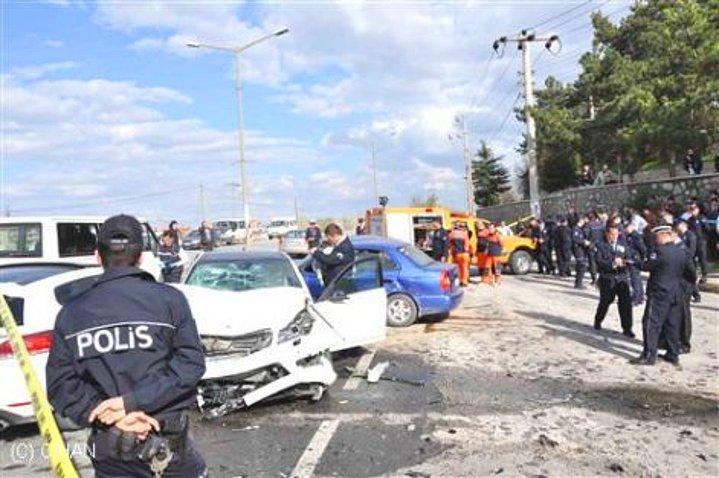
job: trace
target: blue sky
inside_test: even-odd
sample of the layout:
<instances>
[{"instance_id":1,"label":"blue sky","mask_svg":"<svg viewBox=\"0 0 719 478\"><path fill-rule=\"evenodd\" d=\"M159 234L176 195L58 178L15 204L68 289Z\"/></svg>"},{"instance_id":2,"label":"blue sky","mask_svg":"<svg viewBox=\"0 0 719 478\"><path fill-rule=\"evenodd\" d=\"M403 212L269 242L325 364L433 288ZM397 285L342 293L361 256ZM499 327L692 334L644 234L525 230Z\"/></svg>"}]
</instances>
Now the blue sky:
<instances>
[{"instance_id":1,"label":"blue sky","mask_svg":"<svg viewBox=\"0 0 719 478\"><path fill-rule=\"evenodd\" d=\"M193 223L200 219L199 188L204 185L206 217L235 216L241 209L238 199L237 124L232 58L222 53L187 49L184 42L195 40L219 44L240 44L287 25L291 33L246 50L242 62L252 215L261 219L293 213L293 199L296 195L303 215L321 217L358 214L372 204L369 144L377 144L379 188L395 206L435 192L442 202L458 209L463 206L463 167L460 144L448 138L456 132L455 116L468 114L472 146L484 138L513 171L521 161L514 150L521 139L522 125L509 113L519 90L520 56L509 46L503 57L493 56L492 40L540 23L537 33L559 33L565 44L556 57L533 45L537 85L551 72L566 82L576 76L578 56L592 46L589 13L599 8L617 21L628 12L628 1L573 2L540 1L331 3L327 2L108 2L70 1L2 3L3 204L12 215L135 213L159 222L174 218Z\"/></svg>"}]
</instances>

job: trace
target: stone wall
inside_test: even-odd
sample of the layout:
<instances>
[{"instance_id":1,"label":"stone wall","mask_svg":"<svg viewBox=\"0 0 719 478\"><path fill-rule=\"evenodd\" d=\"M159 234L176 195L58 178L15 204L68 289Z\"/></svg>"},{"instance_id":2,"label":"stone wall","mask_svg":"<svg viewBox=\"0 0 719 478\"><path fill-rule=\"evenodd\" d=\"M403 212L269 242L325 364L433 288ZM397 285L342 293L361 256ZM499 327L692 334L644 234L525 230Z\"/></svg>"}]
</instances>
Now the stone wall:
<instances>
[{"instance_id":1,"label":"stone wall","mask_svg":"<svg viewBox=\"0 0 719 478\"><path fill-rule=\"evenodd\" d=\"M708 196L710 191L719 189L719 173L696 176L686 176L656 181L645 181L593 187L574 188L545 196L541 199L542 215L565 214L572 205L580 212L588 212L598 208L607 209L620 209L626 206L642 207L646 206L652 207L652 197L664 198L673 194L678 202L686 201L695 196L700 198ZM510 222L530 215L530 209L529 200L478 209L478 216L495 221L505 221Z\"/></svg>"}]
</instances>

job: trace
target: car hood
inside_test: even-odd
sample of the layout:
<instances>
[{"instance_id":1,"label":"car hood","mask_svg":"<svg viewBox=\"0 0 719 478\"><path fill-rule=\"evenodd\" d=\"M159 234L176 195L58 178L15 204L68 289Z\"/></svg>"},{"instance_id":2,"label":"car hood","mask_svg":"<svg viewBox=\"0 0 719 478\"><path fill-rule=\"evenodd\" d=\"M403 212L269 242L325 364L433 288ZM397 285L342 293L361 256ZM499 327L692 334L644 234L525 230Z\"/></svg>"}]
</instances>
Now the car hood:
<instances>
[{"instance_id":1,"label":"car hood","mask_svg":"<svg viewBox=\"0 0 719 478\"><path fill-rule=\"evenodd\" d=\"M217 290L183 284L174 286L184 293L190 305L200 335L227 336L236 336L253 332L266 327L276 331L286 326L305 306L306 296L303 289L294 287L269 288L238 292Z\"/></svg>"}]
</instances>

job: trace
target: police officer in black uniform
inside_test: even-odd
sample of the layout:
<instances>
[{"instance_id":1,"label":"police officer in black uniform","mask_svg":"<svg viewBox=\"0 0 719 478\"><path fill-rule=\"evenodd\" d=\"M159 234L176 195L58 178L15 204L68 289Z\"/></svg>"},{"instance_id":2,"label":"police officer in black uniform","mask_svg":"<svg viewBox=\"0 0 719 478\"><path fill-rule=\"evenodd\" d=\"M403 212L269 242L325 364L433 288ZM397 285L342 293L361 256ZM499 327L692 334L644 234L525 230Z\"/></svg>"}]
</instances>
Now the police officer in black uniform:
<instances>
[{"instance_id":1,"label":"police officer in black uniform","mask_svg":"<svg viewBox=\"0 0 719 478\"><path fill-rule=\"evenodd\" d=\"M653 365L656 360L659 341L661 333L665 331L668 349L665 359L674 365L678 365L681 351L680 340L680 323L682 312L684 291L682 282L685 278L689 280L696 280L696 270L689 255L681 246L672 240L672 231L670 226L659 226L653 230L656 237L657 246L644 264L644 269L649 271L650 275L647 287L647 294L648 298L643 321L644 331L644 346L642 354L631 362L638 365Z\"/></svg>"},{"instance_id":2,"label":"police officer in black uniform","mask_svg":"<svg viewBox=\"0 0 719 478\"><path fill-rule=\"evenodd\" d=\"M558 275L567 277L571 276L570 268L572 252L572 231L568 225L567 217L561 216L558 219L558 223L554 230L554 244L557 256L557 265Z\"/></svg>"},{"instance_id":3,"label":"police officer in black uniform","mask_svg":"<svg viewBox=\"0 0 719 478\"><path fill-rule=\"evenodd\" d=\"M204 356L195 323L185 297L179 290L155 282L152 276L138 267L143 247L142 227L135 217L121 215L108 218L99 229L98 252L104 271L90 287L65 303L57 318L46 370L48 397L57 414L68 418L80 426L92 428L88 447L93 451L92 461L97 477L136 477L169 476L206 476L207 467L188 435L187 411L196 405L197 385L205 370Z\"/></svg>"},{"instance_id":4,"label":"police officer in black uniform","mask_svg":"<svg viewBox=\"0 0 719 478\"><path fill-rule=\"evenodd\" d=\"M328 247L317 249L311 252L314 259L319 262L321 268L323 281L325 286L329 285L336 276L348 265L354 262L355 256L354 248L348 237L344 235L342 228L338 224L331 223L325 229L325 236Z\"/></svg>"},{"instance_id":5,"label":"police officer in black uniform","mask_svg":"<svg viewBox=\"0 0 719 478\"><path fill-rule=\"evenodd\" d=\"M596 259L599 272L598 284L600 292L600 300L594 317L594 326L595 330L601 330L601 326L610 305L616 297L618 301L618 308L623 334L632 338L636 335L632 331L633 320L628 267L628 262L634 259L627 244L619 238L619 231L615 223L606 223L605 239L596 244Z\"/></svg>"},{"instance_id":6,"label":"police officer in black uniform","mask_svg":"<svg viewBox=\"0 0 719 478\"><path fill-rule=\"evenodd\" d=\"M543 228L545 240L543 252L545 256L545 261L548 266L548 274L554 274L555 272L554 256L556 251L556 238L555 231L557 227L557 223L554 217L550 215L546 219L543 224Z\"/></svg>"},{"instance_id":7,"label":"police officer in black uniform","mask_svg":"<svg viewBox=\"0 0 719 478\"><path fill-rule=\"evenodd\" d=\"M591 244L586 235L585 227L586 219L584 216L579 216L575 224L572 229L572 249L575 260L575 289L584 289L583 280L588 267L589 257L589 252Z\"/></svg>"}]
</instances>

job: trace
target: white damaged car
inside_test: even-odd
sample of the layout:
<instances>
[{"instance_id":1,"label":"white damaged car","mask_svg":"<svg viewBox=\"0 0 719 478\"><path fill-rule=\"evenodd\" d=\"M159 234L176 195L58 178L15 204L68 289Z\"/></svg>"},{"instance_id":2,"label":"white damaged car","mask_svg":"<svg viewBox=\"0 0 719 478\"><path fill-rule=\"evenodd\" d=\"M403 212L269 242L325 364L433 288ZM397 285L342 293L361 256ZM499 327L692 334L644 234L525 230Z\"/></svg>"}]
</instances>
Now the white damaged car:
<instances>
[{"instance_id":1,"label":"white damaged car","mask_svg":"<svg viewBox=\"0 0 719 478\"><path fill-rule=\"evenodd\" d=\"M317 401L336 379L330 356L331 352L374 343L385 339L386 301L380 262L375 258L361 259L346 267L317 301L313 301L301 274L286 254L273 252L226 252L210 253L200 256L186 276L185 283L176 286L185 293L196 321L206 355L207 370L199 394L200 406L206 417L216 417L278 395L307 396Z\"/></svg>"}]
</instances>

